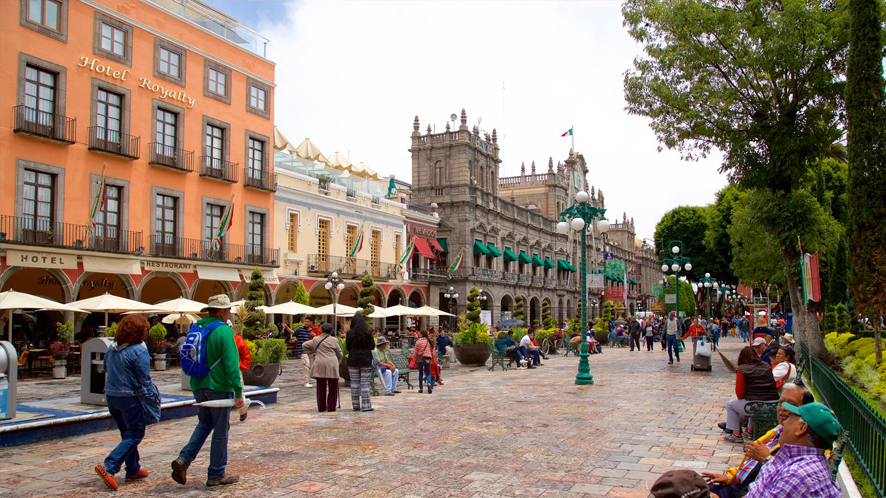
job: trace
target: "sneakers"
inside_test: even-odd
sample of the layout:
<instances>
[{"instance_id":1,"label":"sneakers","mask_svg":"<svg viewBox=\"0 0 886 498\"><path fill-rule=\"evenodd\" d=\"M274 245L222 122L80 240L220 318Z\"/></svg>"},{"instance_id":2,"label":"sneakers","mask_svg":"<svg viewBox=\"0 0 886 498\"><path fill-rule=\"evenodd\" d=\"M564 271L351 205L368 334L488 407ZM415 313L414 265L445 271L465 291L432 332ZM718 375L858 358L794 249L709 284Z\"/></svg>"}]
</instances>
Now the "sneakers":
<instances>
[{"instance_id":1,"label":"sneakers","mask_svg":"<svg viewBox=\"0 0 886 498\"><path fill-rule=\"evenodd\" d=\"M243 412L245 413L240 414L239 418L240 422L244 422L247 418L248 416L248 412Z\"/></svg>"},{"instance_id":2,"label":"sneakers","mask_svg":"<svg viewBox=\"0 0 886 498\"><path fill-rule=\"evenodd\" d=\"M233 484L239 482L239 477L234 475L227 475L217 478L208 478L206 482L206 487L214 487L216 486Z\"/></svg>"},{"instance_id":3,"label":"sneakers","mask_svg":"<svg viewBox=\"0 0 886 498\"><path fill-rule=\"evenodd\" d=\"M102 465L95 465L95 471L101 478L106 486L110 489L115 491L118 490L118 486L114 477L106 472Z\"/></svg>"},{"instance_id":4,"label":"sneakers","mask_svg":"<svg viewBox=\"0 0 886 498\"><path fill-rule=\"evenodd\" d=\"M309 382L305 384L304 383L304 387L308 388L312 388L313 386L313 384Z\"/></svg>"},{"instance_id":5,"label":"sneakers","mask_svg":"<svg viewBox=\"0 0 886 498\"><path fill-rule=\"evenodd\" d=\"M744 443L744 439L741 435L731 434L730 434L725 437L725 441L731 442L734 443L742 444Z\"/></svg>"},{"instance_id":6,"label":"sneakers","mask_svg":"<svg viewBox=\"0 0 886 498\"><path fill-rule=\"evenodd\" d=\"M187 476L186 476L189 465L185 460L180 457L174 460L171 464L172 472L172 479L176 482L182 485L185 485L187 481Z\"/></svg>"},{"instance_id":7,"label":"sneakers","mask_svg":"<svg viewBox=\"0 0 886 498\"><path fill-rule=\"evenodd\" d=\"M132 476L126 476L125 478L125 482L131 482L144 479L148 477L149 473L148 471L144 469L140 469L139 472Z\"/></svg>"}]
</instances>

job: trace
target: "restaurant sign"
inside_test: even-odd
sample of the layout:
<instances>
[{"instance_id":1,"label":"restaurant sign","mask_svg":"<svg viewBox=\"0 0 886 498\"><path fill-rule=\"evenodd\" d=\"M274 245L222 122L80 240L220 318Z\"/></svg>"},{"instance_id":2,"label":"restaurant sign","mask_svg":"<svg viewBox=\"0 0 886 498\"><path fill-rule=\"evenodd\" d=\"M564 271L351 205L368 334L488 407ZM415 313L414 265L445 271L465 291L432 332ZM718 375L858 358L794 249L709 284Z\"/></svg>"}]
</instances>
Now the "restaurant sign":
<instances>
[{"instance_id":1,"label":"restaurant sign","mask_svg":"<svg viewBox=\"0 0 886 498\"><path fill-rule=\"evenodd\" d=\"M419 236L429 238L437 238L437 228L430 228L420 225L415 224L411 224L412 233Z\"/></svg>"},{"instance_id":2,"label":"restaurant sign","mask_svg":"<svg viewBox=\"0 0 886 498\"><path fill-rule=\"evenodd\" d=\"M196 266L190 263L173 262L150 260L143 260L145 270L160 271L168 271L182 273L191 273L196 270Z\"/></svg>"},{"instance_id":3,"label":"restaurant sign","mask_svg":"<svg viewBox=\"0 0 886 498\"><path fill-rule=\"evenodd\" d=\"M32 251L6 250L6 265L12 266L43 268L77 269L77 256L72 254L67 254L51 253Z\"/></svg>"}]
</instances>

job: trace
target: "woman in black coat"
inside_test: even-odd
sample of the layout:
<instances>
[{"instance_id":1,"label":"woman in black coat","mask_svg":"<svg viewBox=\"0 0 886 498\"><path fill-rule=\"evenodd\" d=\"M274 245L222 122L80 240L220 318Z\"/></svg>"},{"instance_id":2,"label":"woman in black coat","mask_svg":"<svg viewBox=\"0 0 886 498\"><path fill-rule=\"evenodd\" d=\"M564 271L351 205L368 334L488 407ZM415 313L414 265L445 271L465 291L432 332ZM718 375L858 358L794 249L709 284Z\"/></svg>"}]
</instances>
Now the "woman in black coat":
<instances>
[{"instance_id":1,"label":"woman in black coat","mask_svg":"<svg viewBox=\"0 0 886 498\"><path fill-rule=\"evenodd\" d=\"M365 318L361 315L355 315L352 321L351 327L346 336L346 348L348 352L348 367L350 378L352 406L354 411L374 411L371 405L370 390L372 363L373 358L372 352L375 348L375 342L366 323Z\"/></svg>"}]
</instances>

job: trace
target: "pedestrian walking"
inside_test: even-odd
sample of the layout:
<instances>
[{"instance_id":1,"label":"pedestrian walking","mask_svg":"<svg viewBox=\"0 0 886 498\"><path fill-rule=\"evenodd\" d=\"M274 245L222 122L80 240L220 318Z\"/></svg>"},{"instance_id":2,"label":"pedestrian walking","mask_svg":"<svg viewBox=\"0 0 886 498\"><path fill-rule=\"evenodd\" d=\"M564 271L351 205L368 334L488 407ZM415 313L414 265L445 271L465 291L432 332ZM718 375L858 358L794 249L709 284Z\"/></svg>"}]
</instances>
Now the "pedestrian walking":
<instances>
[{"instance_id":1,"label":"pedestrian walking","mask_svg":"<svg viewBox=\"0 0 886 498\"><path fill-rule=\"evenodd\" d=\"M311 332L313 325L312 321L309 317L305 317L304 324L296 328L293 332L295 338L296 344L294 351L295 355L301 362L303 375L305 379L304 387L309 388L314 387L311 383L311 364L310 355L305 353L304 344L309 341L314 337ZM321 328L321 333L322 335L322 326Z\"/></svg>"},{"instance_id":2,"label":"pedestrian walking","mask_svg":"<svg viewBox=\"0 0 886 498\"><path fill-rule=\"evenodd\" d=\"M646 321L645 332L644 330L647 351L653 351L654 337L655 333L655 329L652 320Z\"/></svg>"},{"instance_id":3,"label":"pedestrian walking","mask_svg":"<svg viewBox=\"0 0 886 498\"><path fill-rule=\"evenodd\" d=\"M312 378L316 380L316 390L317 407L319 412L335 412L339 393L339 365L343 355L338 339L333 336L333 324L325 323L320 327L321 334L309 340L303 344L305 355L310 357L310 368L308 380Z\"/></svg>"},{"instance_id":4,"label":"pedestrian walking","mask_svg":"<svg viewBox=\"0 0 886 498\"><path fill-rule=\"evenodd\" d=\"M630 342L630 349L633 353L636 345L636 351L640 351L640 345L641 325L635 317L631 317L629 326Z\"/></svg>"},{"instance_id":5,"label":"pedestrian walking","mask_svg":"<svg viewBox=\"0 0 886 498\"><path fill-rule=\"evenodd\" d=\"M373 357L372 352L375 348L375 344L364 317L360 315L355 315L352 321L351 328L346 335L346 347L348 351L348 368L350 377L351 397L353 410L366 412L373 411L370 395L371 374Z\"/></svg>"},{"instance_id":6,"label":"pedestrian walking","mask_svg":"<svg viewBox=\"0 0 886 498\"><path fill-rule=\"evenodd\" d=\"M416 343L414 350L414 362L418 367L419 393L423 393L423 381L427 383L428 390L428 394L433 394L434 382L431 372L431 362L434 358L435 352L429 341L427 331L422 331L420 337ZM528 356L524 350L524 357Z\"/></svg>"},{"instance_id":7,"label":"pedestrian walking","mask_svg":"<svg viewBox=\"0 0 886 498\"><path fill-rule=\"evenodd\" d=\"M227 323L231 316L231 303L228 295L223 294L210 297L207 307L202 309L208 316L197 322L191 330L201 332L201 348L205 348L205 357L195 359L210 371L203 377L190 376L190 386L197 403L219 400L234 400L233 407L240 409L244 403L243 392L239 369L239 358L232 328ZM231 406L219 407L198 406L198 423L188 442L171 465L173 480L182 485L187 483L187 470L198 454L207 438L212 435L206 486L211 487L239 482L239 476L226 474L228 433Z\"/></svg>"},{"instance_id":8,"label":"pedestrian walking","mask_svg":"<svg viewBox=\"0 0 886 498\"><path fill-rule=\"evenodd\" d=\"M668 319L665 325L665 334L669 359L668 365L674 364L674 355L676 358L677 362L680 362L678 343L683 327L677 316L676 311L672 311L669 315Z\"/></svg>"},{"instance_id":9,"label":"pedestrian walking","mask_svg":"<svg viewBox=\"0 0 886 498\"><path fill-rule=\"evenodd\" d=\"M95 471L102 479L107 487L114 490L119 489L114 476L120 471L124 464L126 468L125 481L130 482L146 478L150 472L141 468L138 447L145 434L145 423L141 398L152 398L156 395L155 405L159 410L159 396L150 374L150 355L143 342L146 338L149 324L143 315L127 315L119 323L116 338L116 343L112 343L104 359L104 369L106 373L104 391L108 409L121 434L121 441L105 459L103 465L95 465Z\"/></svg>"}]
</instances>

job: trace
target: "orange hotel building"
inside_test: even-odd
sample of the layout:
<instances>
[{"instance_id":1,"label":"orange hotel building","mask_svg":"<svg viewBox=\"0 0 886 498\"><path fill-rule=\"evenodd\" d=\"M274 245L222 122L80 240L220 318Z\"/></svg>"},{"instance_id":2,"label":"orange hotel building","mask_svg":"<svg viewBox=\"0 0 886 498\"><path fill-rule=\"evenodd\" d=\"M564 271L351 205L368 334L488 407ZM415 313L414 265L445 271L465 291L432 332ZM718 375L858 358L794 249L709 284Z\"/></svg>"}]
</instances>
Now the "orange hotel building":
<instances>
[{"instance_id":1,"label":"orange hotel building","mask_svg":"<svg viewBox=\"0 0 886 498\"><path fill-rule=\"evenodd\" d=\"M273 171L273 122L274 64L265 58L266 40L223 14L194 0L3 0L0 34L0 287L67 302L107 293L151 303L183 296L203 302L213 294L228 293L236 300L246 294L244 276L257 265L264 270L268 297L275 286L278 251L271 247L276 180ZM232 225L218 248L210 242L233 196ZM93 221L90 215L104 168L104 202Z\"/></svg>"}]
</instances>

